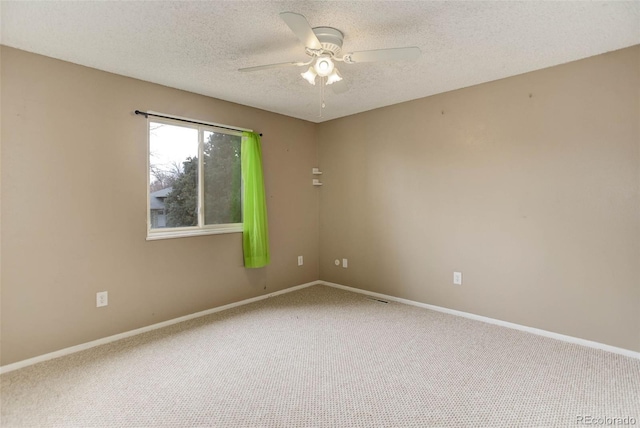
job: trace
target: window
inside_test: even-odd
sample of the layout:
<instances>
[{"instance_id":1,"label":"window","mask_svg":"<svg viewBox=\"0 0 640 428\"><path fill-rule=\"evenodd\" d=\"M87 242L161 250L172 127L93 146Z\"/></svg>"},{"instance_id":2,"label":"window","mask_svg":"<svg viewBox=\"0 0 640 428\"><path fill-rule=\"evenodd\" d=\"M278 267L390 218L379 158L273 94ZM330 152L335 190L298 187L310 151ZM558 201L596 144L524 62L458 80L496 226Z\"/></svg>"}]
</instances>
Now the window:
<instances>
[{"instance_id":1,"label":"window","mask_svg":"<svg viewBox=\"0 0 640 428\"><path fill-rule=\"evenodd\" d=\"M161 119L148 120L149 179L148 192L148 228L147 239L158 239L242 231L241 188L241 133L211 126L183 123L177 121Z\"/></svg>"}]
</instances>

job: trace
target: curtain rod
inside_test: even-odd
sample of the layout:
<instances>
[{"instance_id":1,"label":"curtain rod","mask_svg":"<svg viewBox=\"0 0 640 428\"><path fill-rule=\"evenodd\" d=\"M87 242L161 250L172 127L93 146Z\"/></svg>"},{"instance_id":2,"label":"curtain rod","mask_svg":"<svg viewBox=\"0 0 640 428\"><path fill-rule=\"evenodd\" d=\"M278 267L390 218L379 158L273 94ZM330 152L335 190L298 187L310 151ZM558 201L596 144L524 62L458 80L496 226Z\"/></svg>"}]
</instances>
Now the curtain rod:
<instances>
[{"instance_id":1,"label":"curtain rod","mask_svg":"<svg viewBox=\"0 0 640 428\"><path fill-rule=\"evenodd\" d=\"M195 124L212 126L220 128L225 129L236 131L244 131L253 132L249 129L239 128L235 128L219 124L214 123L210 123L192 120L183 118L178 116L164 115L158 113L152 112L145 112L136 110L133 112L137 115L142 115L146 117L151 116L170 119ZM258 134L261 136L264 134L260 133Z\"/></svg>"}]
</instances>

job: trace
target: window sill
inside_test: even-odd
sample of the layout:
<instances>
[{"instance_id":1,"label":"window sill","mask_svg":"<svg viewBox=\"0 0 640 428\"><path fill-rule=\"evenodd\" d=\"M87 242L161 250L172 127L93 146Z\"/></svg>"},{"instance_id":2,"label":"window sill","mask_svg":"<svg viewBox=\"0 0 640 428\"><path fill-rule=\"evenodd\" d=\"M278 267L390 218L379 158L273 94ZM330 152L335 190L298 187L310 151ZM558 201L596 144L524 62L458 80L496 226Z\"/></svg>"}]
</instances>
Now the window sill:
<instances>
[{"instance_id":1,"label":"window sill","mask_svg":"<svg viewBox=\"0 0 640 428\"><path fill-rule=\"evenodd\" d=\"M146 240L148 241L168 239L181 238L189 237L231 233L241 233L243 230L243 224L241 223L235 224L221 225L209 228L190 228L166 230L158 229L152 231L148 231Z\"/></svg>"}]
</instances>

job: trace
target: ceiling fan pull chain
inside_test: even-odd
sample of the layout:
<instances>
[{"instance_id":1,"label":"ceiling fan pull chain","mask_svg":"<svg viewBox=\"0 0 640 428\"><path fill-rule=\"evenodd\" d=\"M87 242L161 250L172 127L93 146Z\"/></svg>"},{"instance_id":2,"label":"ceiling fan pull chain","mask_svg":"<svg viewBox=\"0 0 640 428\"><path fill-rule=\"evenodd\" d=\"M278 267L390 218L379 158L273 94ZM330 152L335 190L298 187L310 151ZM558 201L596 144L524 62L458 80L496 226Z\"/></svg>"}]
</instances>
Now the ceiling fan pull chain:
<instances>
[{"instance_id":1,"label":"ceiling fan pull chain","mask_svg":"<svg viewBox=\"0 0 640 428\"><path fill-rule=\"evenodd\" d=\"M321 88L322 93L322 97L321 108L324 109L325 107L325 96L324 98L325 90L325 78L323 77L321 78L322 82L322 90Z\"/></svg>"},{"instance_id":2,"label":"ceiling fan pull chain","mask_svg":"<svg viewBox=\"0 0 640 428\"><path fill-rule=\"evenodd\" d=\"M319 75L320 79L320 107L319 111L320 111L319 117L322 118L323 116L323 110L325 107L324 93L325 87L325 78Z\"/></svg>"},{"instance_id":3,"label":"ceiling fan pull chain","mask_svg":"<svg viewBox=\"0 0 640 428\"><path fill-rule=\"evenodd\" d=\"M320 100L319 117L322 118L323 116L323 106L322 108L323 102L323 80L321 76L320 81L321 81L320 86Z\"/></svg>"}]
</instances>

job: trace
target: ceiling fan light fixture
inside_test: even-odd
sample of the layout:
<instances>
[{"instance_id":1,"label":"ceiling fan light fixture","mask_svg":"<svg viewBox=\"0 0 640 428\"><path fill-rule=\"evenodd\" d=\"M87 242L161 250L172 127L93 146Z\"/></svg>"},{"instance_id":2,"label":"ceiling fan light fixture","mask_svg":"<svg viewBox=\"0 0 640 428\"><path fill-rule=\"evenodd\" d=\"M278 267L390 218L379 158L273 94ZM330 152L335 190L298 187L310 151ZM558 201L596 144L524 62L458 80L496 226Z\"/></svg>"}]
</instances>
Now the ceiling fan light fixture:
<instances>
[{"instance_id":1,"label":"ceiling fan light fixture","mask_svg":"<svg viewBox=\"0 0 640 428\"><path fill-rule=\"evenodd\" d=\"M327 81L326 84L329 85L342 80L342 77L337 68L334 68L333 72L327 77Z\"/></svg>"},{"instance_id":2,"label":"ceiling fan light fixture","mask_svg":"<svg viewBox=\"0 0 640 428\"><path fill-rule=\"evenodd\" d=\"M334 69L334 65L333 62L329 56L319 56L314 65L314 68L317 74L322 77L325 77L331 74Z\"/></svg>"},{"instance_id":3,"label":"ceiling fan light fixture","mask_svg":"<svg viewBox=\"0 0 640 428\"><path fill-rule=\"evenodd\" d=\"M307 71L303 73L301 73L301 76L311 84L315 86L315 82L317 74L313 67L309 67Z\"/></svg>"}]
</instances>

